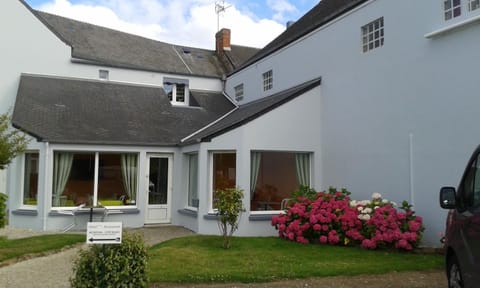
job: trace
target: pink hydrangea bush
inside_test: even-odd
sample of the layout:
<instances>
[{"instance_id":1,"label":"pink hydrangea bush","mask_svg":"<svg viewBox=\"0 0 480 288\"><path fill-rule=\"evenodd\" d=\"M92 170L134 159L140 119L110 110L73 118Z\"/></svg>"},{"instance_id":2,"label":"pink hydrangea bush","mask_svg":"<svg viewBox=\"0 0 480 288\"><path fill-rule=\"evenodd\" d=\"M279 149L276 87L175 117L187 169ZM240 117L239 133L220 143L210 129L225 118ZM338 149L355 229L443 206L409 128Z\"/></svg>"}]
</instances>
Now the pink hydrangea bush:
<instances>
[{"instance_id":1,"label":"pink hydrangea bush","mask_svg":"<svg viewBox=\"0 0 480 288\"><path fill-rule=\"evenodd\" d=\"M380 194L374 193L371 200L358 201L350 200L350 192L344 189L339 191L331 187L328 191L305 195L297 195L287 208L285 213L272 218L272 223L278 230L281 238L305 244L312 243L317 243L335 245L358 245L366 249L389 248L396 248L402 250L412 250L420 243L424 229L421 217L415 215L411 205L404 201L398 211L395 203L382 198Z\"/></svg>"}]
</instances>

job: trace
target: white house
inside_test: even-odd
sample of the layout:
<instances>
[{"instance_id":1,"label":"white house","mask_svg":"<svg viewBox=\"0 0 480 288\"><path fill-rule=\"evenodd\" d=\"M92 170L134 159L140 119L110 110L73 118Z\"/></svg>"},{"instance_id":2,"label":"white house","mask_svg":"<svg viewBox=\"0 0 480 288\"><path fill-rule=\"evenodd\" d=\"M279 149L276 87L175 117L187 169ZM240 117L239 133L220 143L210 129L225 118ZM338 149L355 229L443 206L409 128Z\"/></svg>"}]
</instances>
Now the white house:
<instances>
[{"instance_id":1,"label":"white house","mask_svg":"<svg viewBox=\"0 0 480 288\"><path fill-rule=\"evenodd\" d=\"M438 199L439 187L446 185L457 185L472 151L480 142L480 127L475 121L479 104L478 52L480 48L480 2L475 0L439 0L417 1L371 0L367 1L323 0L302 18L228 77L226 91L227 95L235 95L235 89L240 86L245 93L240 103L246 103L284 90L316 77L322 77L316 114L320 117L318 122L303 123L295 129L320 132L318 151L320 161L314 163L316 176L314 187L325 190L329 185L348 188L356 200L369 199L372 193L379 192L385 197L399 203L403 200L413 203L417 213L423 217L426 227L425 244L438 246L445 226L445 213L439 208Z\"/></svg>"},{"instance_id":2,"label":"white house","mask_svg":"<svg viewBox=\"0 0 480 288\"><path fill-rule=\"evenodd\" d=\"M474 121L478 104L478 79L476 53L480 47L480 4L478 0L404 0L322 0L310 11L260 51L230 45L228 29L217 34L217 51L175 46L32 10L23 1L9 0L2 4L1 19L10 25L0 25L9 46L0 48L6 64L0 71L5 81L0 84L1 107L14 106L13 123L34 137L27 153L16 159L9 169L8 188L11 225L46 230L60 230L72 220L61 211L69 211L81 203L101 204L119 213L108 217L132 227L153 223L173 223L203 234L218 233L213 201L216 188L239 186L245 191L244 204L246 208L239 227L238 235L275 235L269 219L280 212L280 203L302 184L322 190L329 186L346 187L355 199L368 199L374 191L395 202L406 200L414 204L416 212L425 219L425 245L438 245L444 226L444 212L439 209L437 197L440 186L457 184L471 151L480 142L479 129Z\"/></svg>"}]
</instances>

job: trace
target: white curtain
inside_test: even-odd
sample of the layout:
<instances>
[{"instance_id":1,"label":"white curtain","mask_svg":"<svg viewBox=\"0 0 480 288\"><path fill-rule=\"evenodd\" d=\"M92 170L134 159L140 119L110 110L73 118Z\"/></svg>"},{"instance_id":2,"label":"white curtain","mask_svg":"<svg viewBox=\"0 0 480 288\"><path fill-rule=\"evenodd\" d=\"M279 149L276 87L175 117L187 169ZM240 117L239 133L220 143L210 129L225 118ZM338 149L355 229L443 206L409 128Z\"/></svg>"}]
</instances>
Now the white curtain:
<instances>
[{"instance_id":1,"label":"white curtain","mask_svg":"<svg viewBox=\"0 0 480 288\"><path fill-rule=\"evenodd\" d=\"M188 200L189 206L198 208L198 175L198 154L193 154L189 156L189 178L188 195L189 199Z\"/></svg>"},{"instance_id":2,"label":"white curtain","mask_svg":"<svg viewBox=\"0 0 480 288\"><path fill-rule=\"evenodd\" d=\"M251 164L250 177L251 181L250 190L250 199L253 199L258 178L259 171L261 160L261 152L252 152L251 155Z\"/></svg>"},{"instance_id":3,"label":"white curtain","mask_svg":"<svg viewBox=\"0 0 480 288\"><path fill-rule=\"evenodd\" d=\"M123 179L123 183L125 191L130 199L136 201L137 187L137 154L121 154L121 166Z\"/></svg>"},{"instance_id":4,"label":"white curtain","mask_svg":"<svg viewBox=\"0 0 480 288\"><path fill-rule=\"evenodd\" d=\"M309 154L305 153L296 153L296 167L297 179L300 186L310 186L310 167Z\"/></svg>"},{"instance_id":5,"label":"white curtain","mask_svg":"<svg viewBox=\"0 0 480 288\"><path fill-rule=\"evenodd\" d=\"M60 206L60 198L65 188L67 182L70 175L71 170L74 156L73 153L55 153L54 160L53 183L53 207L57 207Z\"/></svg>"}]
</instances>

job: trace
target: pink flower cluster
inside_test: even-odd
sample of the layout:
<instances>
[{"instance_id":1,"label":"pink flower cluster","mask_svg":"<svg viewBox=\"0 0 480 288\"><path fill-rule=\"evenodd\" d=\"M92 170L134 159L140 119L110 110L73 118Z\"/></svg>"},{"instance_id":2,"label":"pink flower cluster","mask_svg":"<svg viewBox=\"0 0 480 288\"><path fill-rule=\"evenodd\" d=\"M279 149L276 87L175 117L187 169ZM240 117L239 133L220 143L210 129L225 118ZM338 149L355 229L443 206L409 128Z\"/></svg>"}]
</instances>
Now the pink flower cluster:
<instances>
[{"instance_id":1,"label":"pink flower cluster","mask_svg":"<svg viewBox=\"0 0 480 288\"><path fill-rule=\"evenodd\" d=\"M312 243L317 243L335 245L359 245L364 248L371 249L390 247L405 250L411 250L419 244L424 229L421 217L415 216L408 202L403 202L402 208L404 212L398 211L394 206L393 202L385 201L374 209L365 209L365 204L352 204L348 195L351 194L347 190L338 191L331 189L327 192L319 192L313 197L298 196L288 208L285 213L272 218L272 224L279 230L279 237L305 244ZM367 210L369 217L364 217Z\"/></svg>"}]
</instances>

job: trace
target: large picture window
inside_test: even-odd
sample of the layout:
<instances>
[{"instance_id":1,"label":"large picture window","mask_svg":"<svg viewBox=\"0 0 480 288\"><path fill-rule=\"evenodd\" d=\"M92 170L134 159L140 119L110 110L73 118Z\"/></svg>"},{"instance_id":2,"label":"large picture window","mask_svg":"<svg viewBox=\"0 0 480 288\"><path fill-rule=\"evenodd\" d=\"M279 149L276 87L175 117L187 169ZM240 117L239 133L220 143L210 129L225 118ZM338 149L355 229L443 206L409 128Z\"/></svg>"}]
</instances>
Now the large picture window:
<instances>
[{"instance_id":1,"label":"large picture window","mask_svg":"<svg viewBox=\"0 0 480 288\"><path fill-rule=\"evenodd\" d=\"M213 199L212 207L215 208L216 191L221 190L228 188L236 188L236 153L214 153L213 156L213 185L212 189L213 195L212 197Z\"/></svg>"},{"instance_id":2,"label":"large picture window","mask_svg":"<svg viewBox=\"0 0 480 288\"><path fill-rule=\"evenodd\" d=\"M137 194L138 166L137 161L137 154L129 153L122 154L116 153L87 153L55 152L54 157L52 203L52 207L60 207L77 206L81 204L91 205L118 206L135 203Z\"/></svg>"},{"instance_id":3,"label":"large picture window","mask_svg":"<svg viewBox=\"0 0 480 288\"><path fill-rule=\"evenodd\" d=\"M39 152L26 152L25 155L24 167L23 204L26 205L37 205L38 181L38 174L39 156Z\"/></svg>"},{"instance_id":4,"label":"large picture window","mask_svg":"<svg viewBox=\"0 0 480 288\"><path fill-rule=\"evenodd\" d=\"M301 186L310 186L310 153L273 152L251 152L251 169L250 173L251 185L250 189L251 211L281 210L281 200L291 198L292 192L296 190Z\"/></svg>"}]
</instances>

